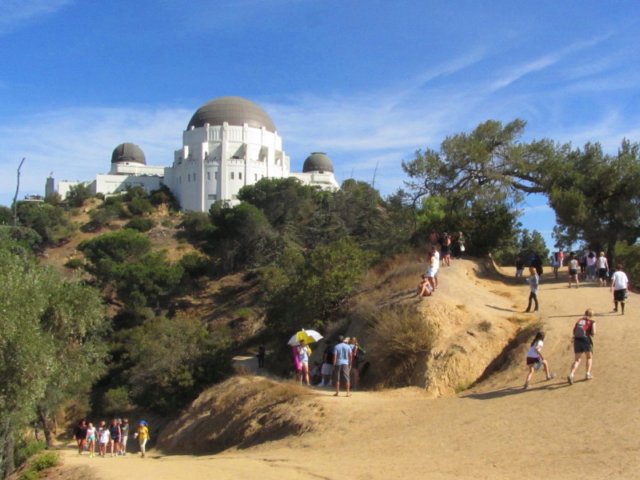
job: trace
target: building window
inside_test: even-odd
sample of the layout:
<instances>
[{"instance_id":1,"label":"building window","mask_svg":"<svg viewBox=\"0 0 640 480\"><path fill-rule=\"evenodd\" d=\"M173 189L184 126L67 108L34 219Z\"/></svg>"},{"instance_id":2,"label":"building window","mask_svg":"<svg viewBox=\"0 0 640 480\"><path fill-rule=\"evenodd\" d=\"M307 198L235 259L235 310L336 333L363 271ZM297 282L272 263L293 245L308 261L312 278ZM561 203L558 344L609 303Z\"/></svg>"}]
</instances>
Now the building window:
<instances>
[{"instance_id":1,"label":"building window","mask_svg":"<svg viewBox=\"0 0 640 480\"><path fill-rule=\"evenodd\" d=\"M192 175L188 174L188 182L192 181L191 180L191 176Z\"/></svg>"},{"instance_id":2,"label":"building window","mask_svg":"<svg viewBox=\"0 0 640 480\"><path fill-rule=\"evenodd\" d=\"M233 180L234 180L234 172L230 172L230 179Z\"/></svg>"},{"instance_id":3,"label":"building window","mask_svg":"<svg viewBox=\"0 0 640 480\"><path fill-rule=\"evenodd\" d=\"M208 194L208 199L211 200L215 200L213 201L217 200L217 195L215 194Z\"/></svg>"},{"instance_id":4,"label":"building window","mask_svg":"<svg viewBox=\"0 0 640 480\"><path fill-rule=\"evenodd\" d=\"M210 176L210 172L207 172L207 180L209 181L211 179Z\"/></svg>"},{"instance_id":5,"label":"building window","mask_svg":"<svg viewBox=\"0 0 640 480\"><path fill-rule=\"evenodd\" d=\"M256 181L257 183L258 179L258 174L254 174L254 181Z\"/></svg>"},{"instance_id":6,"label":"building window","mask_svg":"<svg viewBox=\"0 0 640 480\"><path fill-rule=\"evenodd\" d=\"M216 170L215 175L215 179L218 180L218 173Z\"/></svg>"},{"instance_id":7,"label":"building window","mask_svg":"<svg viewBox=\"0 0 640 480\"><path fill-rule=\"evenodd\" d=\"M242 180L242 172L239 172L238 178L240 179L238 180Z\"/></svg>"},{"instance_id":8,"label":"building window","mask_svg":"<svg viewBox=\"0 0 640 480\"><path fill-rule=\"evenodd\" d=\"M179 179L178 183L181 184L181 176L179 176L179 178L178 181Z\"/></svg>"},{"instance_id":9,"label":"building window","mask_svg":"<svg viewBox=\"0 0 640 480\"><path fill-rule=\"evenodd\" d=\"M194 173L192 177L194 182L196 181L196 174Z\"/></svg>"}]
</instances>

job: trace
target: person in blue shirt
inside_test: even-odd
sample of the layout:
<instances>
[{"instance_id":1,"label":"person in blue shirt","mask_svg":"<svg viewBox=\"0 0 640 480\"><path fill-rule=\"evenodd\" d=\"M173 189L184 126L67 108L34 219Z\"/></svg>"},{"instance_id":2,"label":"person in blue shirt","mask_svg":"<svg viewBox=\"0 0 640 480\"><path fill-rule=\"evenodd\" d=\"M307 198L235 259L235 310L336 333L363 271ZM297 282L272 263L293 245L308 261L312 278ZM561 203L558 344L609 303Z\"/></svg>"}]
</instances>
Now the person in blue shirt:
<instances>
[{"instance_id":1,"label":"person in blue shirt","mask_svg":"<svg viewBox=\"0 0 640 480\"><path fill-rule=\"evenodd\" d=\"M334 396L339 396L341 379L345 383L346 396L350 396L350 371L352 359L352 349L348 342L349 339L341 336L340 339L340 343L334 347L334 356L333 360L335 380L336 380L335 384L336 392Z\"/></svg>"}]
</instances>

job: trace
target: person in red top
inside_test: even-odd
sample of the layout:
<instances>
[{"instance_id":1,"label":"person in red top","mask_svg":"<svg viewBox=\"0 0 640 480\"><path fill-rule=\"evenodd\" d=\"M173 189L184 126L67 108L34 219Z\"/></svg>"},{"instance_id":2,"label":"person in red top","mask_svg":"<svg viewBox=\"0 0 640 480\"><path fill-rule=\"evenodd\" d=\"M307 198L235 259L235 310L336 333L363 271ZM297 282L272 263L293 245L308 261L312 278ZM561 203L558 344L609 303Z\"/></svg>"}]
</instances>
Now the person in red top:
<instances>
[{"instance_id":1,"label":"person in red top","mask_svg":"<svg viewBox=\"0 0 640 480\"><path fill-rule=\"evenodd\" d=\"M585 380L592 380L593 344L592 338L596 333L596 322L592 319L594 311L590 308L585 311L585 315L576 322L573 329L573 342L575 357L571 370L568 377L568 383L573 385L574 375L580 363L582 355L585 354L586 358L586 371Z\"/></svg>"}]
</instances>

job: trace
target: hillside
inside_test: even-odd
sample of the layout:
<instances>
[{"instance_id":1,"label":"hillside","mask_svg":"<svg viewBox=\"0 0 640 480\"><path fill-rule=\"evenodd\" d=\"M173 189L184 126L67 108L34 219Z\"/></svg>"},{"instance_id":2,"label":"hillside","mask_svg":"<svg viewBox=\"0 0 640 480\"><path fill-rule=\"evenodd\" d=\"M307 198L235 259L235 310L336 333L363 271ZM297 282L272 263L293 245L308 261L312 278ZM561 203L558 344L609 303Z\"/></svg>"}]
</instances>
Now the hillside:
<instances>
[{"instance_id":1,"label":"hillside","mask_svg":"<svg viewBox=\"0 0 640 480\"><path fill-rule=\"evenodd\" d=\"M569 291L564 281L554 281L546 274L540 289L541 315L522 315L528 288L505 277L486 276L485 269L472 261L458 261L441 273L441 287L433 298L423 299L421 309L438 311L443 333L432 355L451 350L451 345L458 345L449 366L425 383L428 391L417 387L392 390L355 392L351 398L334 398L329 391L316 389L293 390L286 399L263 395L265 404L254 391L274 391L281 383L249 376L228 381L224 406L205 392L172 433L162 434L165 439L181 430L196 443L215 433L197 429L208 419L237 413L244 403L233 401L251 392L252 412L243 422L231 423L241 430L233 441L237 446L213 455L205 455L202 447L182 442L200 456L172 455L156 450L153 460L130 456L119 459L90 459L65 452L66 468L89 465L98 480L123 475L163 479L236 478L292 479L317 478L397 478L409 475L435 479L470 478L637 478L640 448L636 433L640 425L636 396L640 382L639 367L629 360L629 353L640 340L640 328L635 321L640 303L634 293L630 297L626 316L612 315L609 290L587 285ZM502 340L515 331L513 325L541 322L547 334L544 352L558 378L547 383L538 372L529 390L523 392L525 344L506 352L486 371L484 380L458 394L452 393L465 371L482 371ZM598 329L594 365L594 381L567 386L566 376L573 357L570 343L571 327L588 305L597 312ZM291 435L259 436L261 425L269 426L271 409L277 408L279 422L296 421L302 426ZM410 275L397 285L400 301L413 302L406 287L416 279ZM211 453L230 445L208 446ZM220 428L213 420L208 429ZM242 437L259 439L242 443ZM446 378L449 371L463 372ZM260 382L270 382L271 386L260 386Z\"/></svg>"}]
</instances>

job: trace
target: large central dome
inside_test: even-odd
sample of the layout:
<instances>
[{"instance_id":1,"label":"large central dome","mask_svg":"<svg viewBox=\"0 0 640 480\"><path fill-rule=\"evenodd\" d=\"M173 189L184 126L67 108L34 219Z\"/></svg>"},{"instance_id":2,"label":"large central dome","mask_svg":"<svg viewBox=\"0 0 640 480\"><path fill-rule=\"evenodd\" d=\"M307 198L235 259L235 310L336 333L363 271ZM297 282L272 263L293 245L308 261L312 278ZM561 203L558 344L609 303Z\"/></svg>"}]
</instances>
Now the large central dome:
<instances>
[{"instance_id":1,"label":"large central dome","mask_svg":"<svg viewBox=\"0 0 640 480\"><path fill-rule=\"evenodd\" d=\"M241 97L221 97L210 101L198 109L192 117L188 125L187 129L193 127L197 128L202 127L207 123L213 126L221 126L226 121L229 125L240 126L246 124L251 127L260 128L264 127L267 130L275 133L276 129L274 123L265 111L256 104Z\"/></svg>"}]
</instances>

